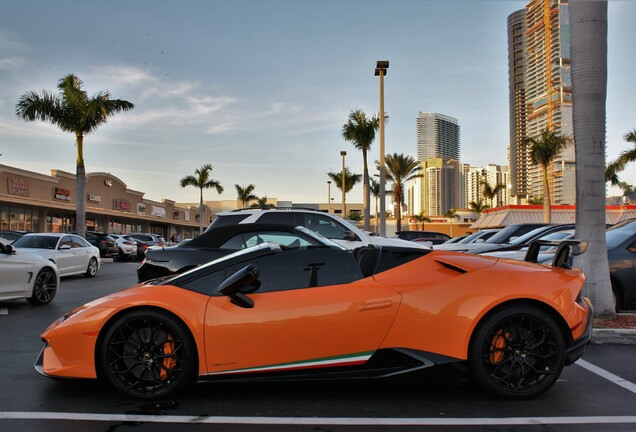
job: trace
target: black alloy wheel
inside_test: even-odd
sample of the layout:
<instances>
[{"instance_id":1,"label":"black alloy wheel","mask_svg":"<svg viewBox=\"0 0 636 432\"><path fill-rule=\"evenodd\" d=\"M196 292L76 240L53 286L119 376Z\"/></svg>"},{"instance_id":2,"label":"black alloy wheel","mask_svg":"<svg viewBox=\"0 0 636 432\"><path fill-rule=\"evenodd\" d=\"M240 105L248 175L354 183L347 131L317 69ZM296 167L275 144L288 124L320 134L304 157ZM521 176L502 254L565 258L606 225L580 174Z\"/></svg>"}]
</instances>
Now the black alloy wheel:
<instances>
[{"instance_id":1,"label":"black alloy wheel","mask_svg":"<svg viewBox=\"0 0 636 432\"><path fill-rule=\"evenodd\" d=\"M44 268L39 271L34 282L32 296L26 299L28 302L34 305L41 305L49 303L55 296L58 288L58 280L53 270L49 268Z\"/></svg>"},{"instance_id":2,"label":"black alloy wheel","mask_svg":"<svg viewBox=\"0 0 636 432\"><path fill-rule=\"evenodd\" d=\"M535 307L527 305L514 305L501 310L488 317L479 327L471 344L469 359L470 368L473 378L486 390L498 396L510 399L526 399L534 397L548 390L558 379L563 369L565 358L565 344L563 335L558 326L548 314Z\"/></svg>"},{"instance_id":3,"label":"black alloy wheel","mask_svg":"<svg viewBox=\"0 0 636 432\"><path fill-rule=\"evenodd\" d=\"M100 372L117 389L131 396L141 399L152 400L177 394L195 381L198 366L195 345L190 334L183 324L169 314L160 310L142 309L130 312L118 318L108 330L103 339L100 352Z\"/></svg>"}]
</instances>

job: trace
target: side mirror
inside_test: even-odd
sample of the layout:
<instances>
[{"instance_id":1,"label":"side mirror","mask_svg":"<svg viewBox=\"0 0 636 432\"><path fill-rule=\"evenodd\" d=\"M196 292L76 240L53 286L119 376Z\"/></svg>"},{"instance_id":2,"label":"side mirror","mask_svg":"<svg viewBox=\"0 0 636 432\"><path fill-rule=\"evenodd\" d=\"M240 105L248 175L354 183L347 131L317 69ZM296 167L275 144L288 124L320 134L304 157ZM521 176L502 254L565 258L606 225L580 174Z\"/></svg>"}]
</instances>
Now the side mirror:
<instances>
[{"instance_id":1,"label":"side mirror","mask_svg":"<svg viewBox=\"0 0 636 432\"><path fill-rule=\"evenodd\" d=\"M9 244L5 244L0 242L0 248L8 255L10 255L15 253L15 249Z\"/></svg>"},{"instance_id":2,"label":"side mirror","mask_svg":"<svg viewBox=\"0 0 636 432\"><path fill-rule=\"evenodd\" d=\"M59 246L59 250L70 250L71 248L71 246L67 244L66 244Z\"/></svg>"},{"instance_id":3,"label":"side mirror","mask_svg":"<svg viewBox=\"0 0 636 432\"><path fill-rule=\"evenodd\" d=\"M342 239L349 241L355 241L359 240L356 235L356 234L349 230L346 230L344 234L344 238Z\"/></svg>"},{"instance_id":4,"label":"side mirror","mask_svg":"<svg viewBox=\"0 0 636 432\"><path fill-rule=\"evenodd\" d=\"M231 298L231 302L243 308L253 308L254 304L253 300L246 296L241 290L254 284L258 281L258 277L259 273L258 269L255 265L250 264L234 273L223 281L218 288L218 292Z\"/></svg>"}]
</instances>

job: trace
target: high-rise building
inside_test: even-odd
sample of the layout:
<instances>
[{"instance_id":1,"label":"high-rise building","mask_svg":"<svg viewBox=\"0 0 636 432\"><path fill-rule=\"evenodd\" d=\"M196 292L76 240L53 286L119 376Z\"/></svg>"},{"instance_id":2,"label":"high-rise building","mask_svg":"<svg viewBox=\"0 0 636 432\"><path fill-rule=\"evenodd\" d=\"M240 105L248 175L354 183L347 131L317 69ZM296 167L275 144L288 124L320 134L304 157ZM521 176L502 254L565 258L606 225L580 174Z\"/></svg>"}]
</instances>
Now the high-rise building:
<instances>
[{"instance_id":1,"label":"high-rise building","mask_svg":"<svg viewBox=\"0 0 636 432\"><path fill-rule=\"evenodd\" d=\"M512 194L518 197L542 197L543 183L540 166L532 164L528 148L522 144L525 137L538 137L546 127L554 132L571 137L573 131L570 71L569 28L568 0L531 0L524 9L511 14L508 19L510 130L510 157ZM553 204L575 204L575 160L573 141L554 161L549 168L549 181Z\"/></svg>"},{"instance_id":2,"label":"high-rise building","mask_svg":"<svg viewBox=\"0 0 636 432\"><path fill-rule=\"evenodd\" d=\"M410 183L410 199L409 206L411 213L416 214L423 212L429 215L442 215L452 208L456 209L465 207L462 184L459 178L461 174L459 167L459 127L457 119L442 114L420 112L416 120L417 140L417 159L422 165L422 178Z\"/></svg>"},{"instance_id":3,"label":"high-rise building","mask_svg":"<svg viewBox=\"0 0 636 432\"><path fill-rule=\"evenodd\" d=\"M430 113L419 112L416 125L417 129L417 159L422 162L432 158L442 158L445 162L451 159L460 160L460 128L458 124L458 120L452 117L436 113Z\"/></svg>"}]
</instances>

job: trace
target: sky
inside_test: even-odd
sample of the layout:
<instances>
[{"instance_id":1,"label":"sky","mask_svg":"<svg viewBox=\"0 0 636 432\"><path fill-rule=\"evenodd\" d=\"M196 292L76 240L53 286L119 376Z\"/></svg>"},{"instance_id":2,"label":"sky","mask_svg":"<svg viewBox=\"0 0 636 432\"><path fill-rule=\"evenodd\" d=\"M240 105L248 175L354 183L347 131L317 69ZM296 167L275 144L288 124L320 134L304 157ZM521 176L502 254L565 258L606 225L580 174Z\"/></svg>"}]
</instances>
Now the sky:
<instances>
[{"instance_id":1,"label":"sky","mask_svg":"<svg viewBox=\"0 0 636 432\"><path fill-rule=\"evenodd\" d=\"M346 164L353 172L362 173L362 154L341 136L350 111L360 108L369 115L379 112L379 78L373 75L377 60L391 61L385 81L385 111L391 116L385 130L385 152L415 155L417 112L436 112L457 118L460 126L460 161L478 166L490 163L507 165L508 124L507 17L528 2L512 0L226 0L55 0L0 0L0 163L48 175L54 169L75 173L75 137L43 122L25 122L15 115L16 102L27 91L57 91L57 82L68 73L78 75L90 96L107 89L113 98L134 102L134 110L117 114L84 140L84 155L87 172L109 172L124 182L129 189L146 193L144 198L157 201L198 202L198 188L180 188L179 180L209 162L214 167L211 176L226 189L220 196L214 189L204 190L204 200L236 199L235 185L255 185L255 194L297 203L326 202L328 197L327 172L341 171L341 150L347 151ZM622 135L636 128L634 100L636 93L636 59L634 55L636 0L609 0L608 25L607 159L613 159L630 147ZM636 167L632 163L620 178L636 185ZM346 196L349 202L362 202L362 188L359 184ZM371 147L369 161L379 160L379 136ZM340 191L333 187L330 194L338 201Z\"/></svg>"}]
</instances>

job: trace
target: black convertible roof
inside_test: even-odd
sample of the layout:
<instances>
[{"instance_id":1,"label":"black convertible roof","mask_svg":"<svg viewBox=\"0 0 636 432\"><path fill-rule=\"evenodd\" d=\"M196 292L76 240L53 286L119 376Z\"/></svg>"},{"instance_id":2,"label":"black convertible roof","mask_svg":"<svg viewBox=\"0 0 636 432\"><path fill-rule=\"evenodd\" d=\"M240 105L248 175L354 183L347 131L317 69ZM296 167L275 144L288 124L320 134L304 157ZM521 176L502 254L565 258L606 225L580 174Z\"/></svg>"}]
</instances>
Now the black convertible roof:
<instances>
[{"instance_id":1,"label":"black convertible roof","mask_svg":"<svg viewBox=\"0 0 636 432\"><path fill-rule=\"evenodd\" d=\"M239 224L214 227L209 228L206 232L186 243L183 247L192 248L204 247L207 248L216 248L223 244L230 239L238 234L247 233L269 231L274 231L288 233L302 234L295 230L295 226L276 224L251 223L249 224Z\"/></svg>"}]
</instances>

